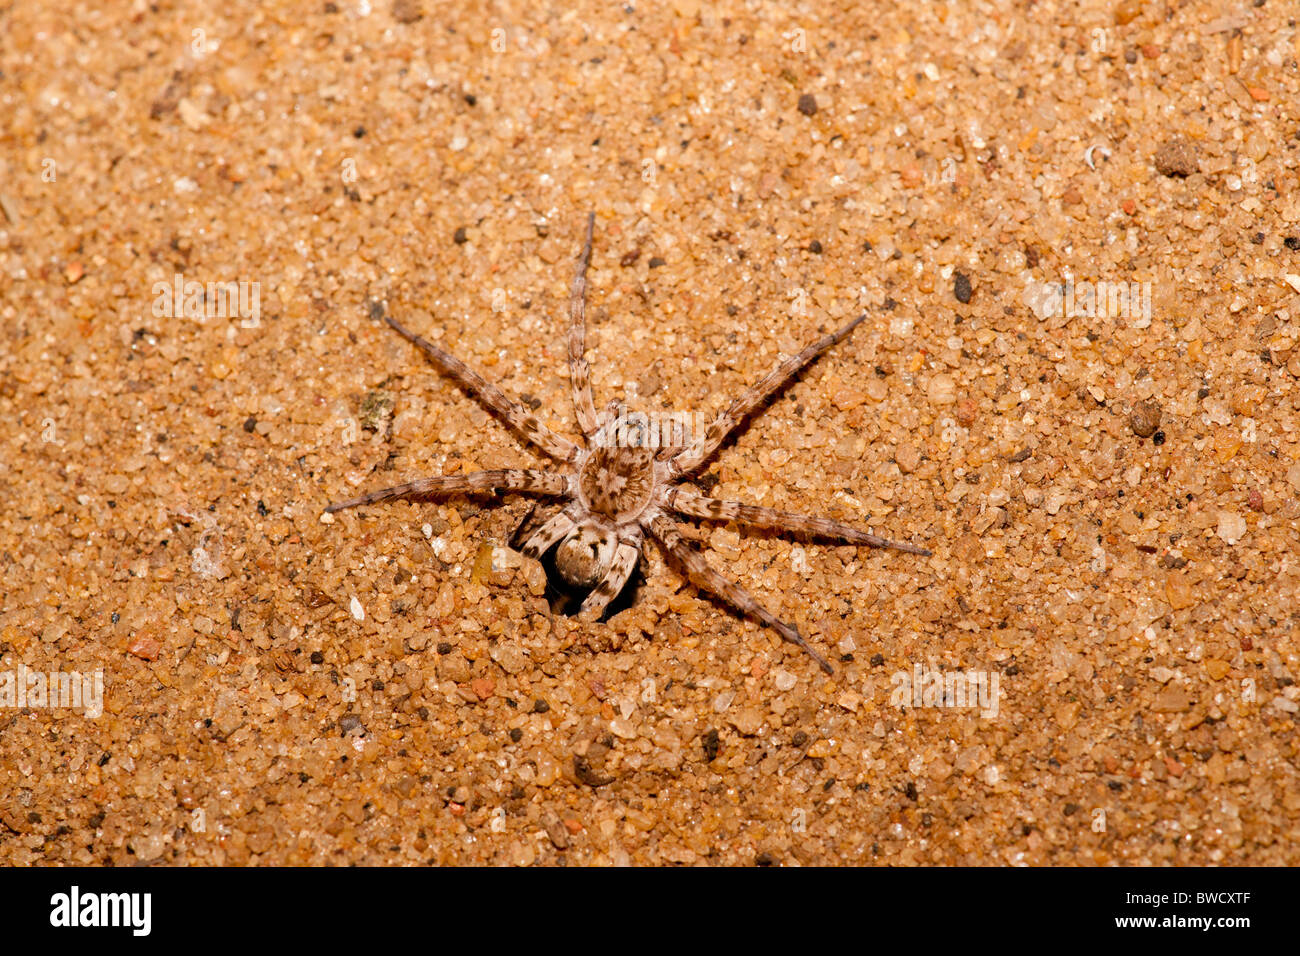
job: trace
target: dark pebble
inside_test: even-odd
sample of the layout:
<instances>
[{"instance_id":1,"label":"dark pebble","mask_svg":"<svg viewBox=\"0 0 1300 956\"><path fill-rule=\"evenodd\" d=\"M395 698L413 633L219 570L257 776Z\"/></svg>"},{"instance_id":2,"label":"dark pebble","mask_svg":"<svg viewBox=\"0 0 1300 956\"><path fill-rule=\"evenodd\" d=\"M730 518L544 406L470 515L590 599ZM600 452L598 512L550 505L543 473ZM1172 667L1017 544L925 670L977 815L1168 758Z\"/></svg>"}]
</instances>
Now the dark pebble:
<instances>
[{"instance_id":1,"label":"dark pebble","mask_svg":"<svg viewBox=\"0 0 1300 956\"><path fill-rule=\"evenodd\" d=\"M341 732L340 736L346 736L351 732L360 728L364 734L364 728L361 720L359 716L353 714L349 714L342 717L339 722Z\"/></svg>"},{"instance_id":2,"label":"dark pebble","mask_svg":"<svg viewBox=\"0 0 1300 956\"><path fill-rule=\"evenodd\" d=\"M396 0L392 7L392 14L395 20L403 24L411 24L421 19L423 15L421 4L418 0Z\"/></svg>"},{"instance_id":3,"label":"dark pebble","mask_svg":"<svg viewBox=\"0 0 1300 956\"><path fill-rule=\"evenodd\" d=\"M808 92L800 96L798 102L798 107L799 112L806 116L812 116L816 114L818 110L818 105L814 96Z\"/></svg>"},{"instance_id":4,"label":"dark pebble","mask_svg":"<svg viewBox=\"0 0 1300 956\"><path fill-rule=\"evenodd\" d=\"M457 228L454 234L453 239L456 244L463 244L467 242L466 228L462 226Z\"/></svg>"},{"instance_id":5,"label":"dark pebble","mask_svg":"<svg viewBox=\"0 0 1300 956\"><path fill-rule=\"evenodd\" d=\"M603 776L594 770L588 758L575 754L573 761L575 774L581 782L593 787L603 786L613 781L613 777Z\"/></svg>"},{"instance_id":6,"label":"dark pebble","mask_svg":"<svg viewBox=\"0 0 1300 956\"><path fill-rule=\"evenodd\" d=\"M257 419L251 416L245 420L242 427L246 433L251 433L255 430L257 423Z\"/></svg>"},{"instance_id":7,"label":"dark pebble","mask_svg":"<svg viewBox=\"0 0 1300 956\"><path fill-rule=\"evenodd\" d=\"M965 304L971 302L972 292L972 288L970 280L968 276L961 272L956 272L954 279L954 294L958 301Z\"/></svg>"},{"instance_id":8,"label":"dark pebble","mask_svg":"<svg viewBox=\"0 0 1300 956\"><path fill-rule=\"evenodd\" d=\"M717 729L710 729L703 735L702 742L704 754L707 762L711 762L717 757L720 750L720 741Z\"/></svg>"}]
</instances>

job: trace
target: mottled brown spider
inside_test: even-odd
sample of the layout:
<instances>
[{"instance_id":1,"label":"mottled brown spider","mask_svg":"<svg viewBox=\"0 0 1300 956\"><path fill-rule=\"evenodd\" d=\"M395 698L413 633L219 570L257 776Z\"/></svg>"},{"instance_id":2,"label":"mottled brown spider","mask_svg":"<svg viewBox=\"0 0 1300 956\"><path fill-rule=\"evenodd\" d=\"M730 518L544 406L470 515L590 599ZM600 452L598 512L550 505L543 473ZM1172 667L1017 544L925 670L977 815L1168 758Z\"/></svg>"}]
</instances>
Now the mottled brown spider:
<instances>
[{"instance_id":1,"label":"mottled brown spider","mask_svg":"<svg viewBox=\"0 0 1300 956\"><path fill-rule=\"evenodd\" d=\"M328 506L326 512L393 499L430 499L456 494L516 492L563 500L567 505L526 536L518 550L538 560L553 548L555 568L569 585L586 593L579 612L585 620L597 620L628 582L640 558L644 535L649 532L697 585L767 625L811 655L828 674L832 667L796 630L767 611L743 588L716 571L699 551L687 544L670 513L828 539L844 544L890 548L925 556L932 552L915 545L887 540L834 520L711 498L677 483L690 478L761 404L816 358L845 337L865 318L864 314L787 359L736 400L693 440L675 441L654 450L644 442L611 440L615 435L637 434L613 408L598 414L593 404L585 351L585 299L595 217L591 213L571 290L568 359L576 415L586 448L557 435L515 401L456 358L384 315L390 326L422 350L439 369L498 416L522 438L562 464L559 470L513 469L424 478Z\"/></svg>"}]
</instances>

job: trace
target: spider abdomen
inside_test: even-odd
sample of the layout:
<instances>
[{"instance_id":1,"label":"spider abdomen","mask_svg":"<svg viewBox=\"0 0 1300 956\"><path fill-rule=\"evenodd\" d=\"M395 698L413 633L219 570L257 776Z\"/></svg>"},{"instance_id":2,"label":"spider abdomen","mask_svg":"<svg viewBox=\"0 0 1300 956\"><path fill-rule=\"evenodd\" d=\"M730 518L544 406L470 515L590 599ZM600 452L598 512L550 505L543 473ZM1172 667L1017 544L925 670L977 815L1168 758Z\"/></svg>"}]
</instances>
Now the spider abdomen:
<instances>
[{"instance_id":1,"label":"spider abdomen","mask_svg":"<svg viewBox=\"0 0 1300 956\"><path fill-rule=\"evenodd\" d=\"M617 542L614 535L603 529L588 525L581 526L561 541L555 555L556 568L567 582L577 588L589 589L597 585L608 571Z\"/></svg>"}]
</instances>

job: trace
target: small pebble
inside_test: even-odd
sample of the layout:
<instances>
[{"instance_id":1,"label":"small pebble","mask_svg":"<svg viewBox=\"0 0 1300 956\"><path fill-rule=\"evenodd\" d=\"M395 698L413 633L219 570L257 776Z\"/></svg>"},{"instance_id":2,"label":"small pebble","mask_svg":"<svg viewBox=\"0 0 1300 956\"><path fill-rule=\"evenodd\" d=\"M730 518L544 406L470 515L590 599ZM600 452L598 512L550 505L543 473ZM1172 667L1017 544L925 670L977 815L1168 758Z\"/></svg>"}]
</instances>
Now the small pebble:
<instances>
[{"instance_id":1,"label":"small pebble","mask_svg":"<svg viewBox=\"0 0 1300 956\"><path fill-rule=\"evenodd\" d=\"M419 0L395 0L392 8L393 18L398 22L404 24L410 24L422 19L423 13Z\"/></svg>"},{"instance_id":2,"label":"small pebble","mask_svg":"<svg viewBox=\"0 0 1300 956\"><path fill-rule=\"evenodd\" d=\"M1141 14L1144 5L1143 0L1121 0L1114 9L1113 17L1116 25L1127 25L1137 18Z\"/></svg>"},{"instance_id":3,"label":"small pebble","mask_svg":"<svg viewBox=\"0 0 1300 956\"><path fill-rule=\"evenodd\" d=\"M1165 141L1156 152L1154 162L1158 172L1167 177L1186 177L1199 171L1196 149L1187 141L1181 137Z\"/></svg>"},{"instance_id":4,"label":"small pebble","mask_svg":"<svg viewBox=\"0 0 1300 956\"><path fill-rule=\"evenodd\" d=\"M157 640L148 636L142 635L136 637L129 646L128 652L132 655L143 660L153 661L157 659L161 651L161 645Z\"/></svg>"},{"instance_id":5,"label":"small pebble","mask_svg":"<svg viewBox=\"0 0 1300 956\"><path fill-rule=\"evenodd\" d=\"M895 461L900 471L904 474L910 474L914 472L921 462L921 454L917 447L909 443L899 445L895 452Z\"/></svg>"},{"instance_id":6,"label":"small pebble","mask_svg":"<svg viewBox=\"0 0 1300 956\"><path fill-rule=\"evenodd\" d=\"M1158 428L1161 417L1161 406L1155 399L1147 399L1136 405L1130 415L1130 426L1135 434L1142 438L1151 437Z\"/></svg>"},{"instance_id":7,"label":"small pebble","mask_svg":"<svg viewBox=\"0 0 1300 956\"><path fill-rule=\"evenodd\" d=\"M1220 511L1218 518L1217 534L1226 544L1234 545L1247 533L1247 523L1244 517L1234 512Z\"/></svg>"},{"instance_id":8,"label":"small pebble","mask_svg":"<svg viewBox=\"0 0 1300 956\"><path fill-rule=\"evenodd\" d=\"M940 373L932 377L927 385L927 395L931 402L937 405L952 405L956 399L956 384L952 376L945 373Z\"/></svg>"}]
</instances>

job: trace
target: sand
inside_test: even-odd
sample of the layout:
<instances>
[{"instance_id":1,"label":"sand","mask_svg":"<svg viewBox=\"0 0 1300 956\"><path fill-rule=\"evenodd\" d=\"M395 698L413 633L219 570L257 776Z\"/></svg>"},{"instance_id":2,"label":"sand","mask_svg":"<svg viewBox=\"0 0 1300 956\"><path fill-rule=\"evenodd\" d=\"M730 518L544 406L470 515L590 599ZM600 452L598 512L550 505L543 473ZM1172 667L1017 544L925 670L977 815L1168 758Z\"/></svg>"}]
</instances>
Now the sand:
<instances>
[{"instance_id":1,"label":"sand","mask_svg":"<svg viewBox=\"0 0 1300 956\"><path fill-rule=\"evenodd\" d=\"M0 699L0 862L7 864L1297 864L1300 810L1297 761L1300 469L1300 31L1286 2L839 4L443 4L431 2L50 4L22 0L0 11L0 513L0 673L100 674L103 708ZM574 436L563 337L568 289L587 211L597 214L588 314L596 403L714 415L784 356L865 310L869 319L783 393L704 473L712 495L830 516L933 549L930 558L687 523L712 562L833 658L836 674L694 588L651 544L634 606L597 625L551 613L542 568L504 548L529 500L382 504L321 519L326 504L413 477L543 463L378 319L382 306L530 404L553 429ZM981 703L924 693L937 671L995 695Z\"/></svg>"}]
</instances>

